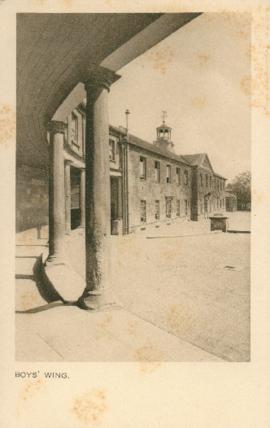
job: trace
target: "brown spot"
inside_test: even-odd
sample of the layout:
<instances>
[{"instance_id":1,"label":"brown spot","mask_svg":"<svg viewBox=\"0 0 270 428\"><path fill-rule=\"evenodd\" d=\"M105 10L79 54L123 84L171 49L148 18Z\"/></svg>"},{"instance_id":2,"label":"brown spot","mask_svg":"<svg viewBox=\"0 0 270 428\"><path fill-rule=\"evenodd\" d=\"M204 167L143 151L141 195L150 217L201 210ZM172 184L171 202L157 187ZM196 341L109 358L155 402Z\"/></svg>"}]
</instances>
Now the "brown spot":
<instances>
[{"instance_id":1,"label":"brown spot","mask_svg":"<svg viewBox=\"0 0 270 428\"><path fill-rule=\"evenodd\" d=\"M246 96L250 96L251 94L251 77L249 76L245 76L241 79L240 83L240 87L242 91Z\"/></svg>"},{"instance_id":2,"label":"brown spot","mask_svg":"<svg viewBox=\"0 0 270 428\"><path fill-rule=\"evenodd\" d=\"M15 117L15 113L14 113L9 105L4 105L0 106L0 144L7 142L10 138L15 138L15 124L16 122Z\"/></svg>"},{"instance_id":3,"label":"brown spot","mask_svg":"<svg viewBox=\"0 0 270 428\"><path fill-rule=\"evenodd\" d=\"M192 327L194 323L196 315L193 308L186 304L183 306L179 304L171 306L168 313L167 318L167 324L170 331L177 335L184 333Z\"/></svg>"},{"instance_id":4,"label":"brown spot","mask_svg":"<svg viewBox=\"0 0 270 428\"><path fill-rule=\"evenodd\" d=\"M33 381L28 381L26 385L23 388L19 395L19 400L25 401L33 397L34 396L45 387L45 381L41 379L37 379Z\"/></svg>"},{"instance_id":5,"label":"brown spot","mask_svg":"<svg viewBox=\"0 0 270 428\"><path fill-rule=\"evenodd\" d=\"M137 349L135 352L135 356L136 360L140 362L140 369L142 373L147 373L152 372L158 368L161 364L163 357L161 353L158 349L151 345L147 345Z\"/></svg>"},{"instance_id":6,"label":"brown spot","mask_svg":"<svg viewBox=\"0 0 270 428\"><path fill-rule=\"evenodd\" d=\"M40 297L39 297L37 292L33 291L29 291L24 293L19 297L19 302L20 310L26 310L32 307L38 306L40 303Z\"/></svg>"},{"instance_id":7,"label":"brown spot","mask_svg":"<svg viewBox=\"0 0 270 428\"><path fill-rule=\"evenodd\" d=\"M157 70L163 74L165 74L167 70L169 65L172 61L174 55L172 50L169 46L165 46L156 51L148 53L148 57L151 62L152 62L153 68Z\"/></svg>"},{"instance_id":8,"label":"brown spot","mask_svg":"<svg viewBox=\"0 0 270 428\"><path fill-rule=\"evenodd\" d=\"M110 337L111 335L109 328L110 324L111 326L112 319L112 315L110 314L105 314L101 322L98 323L98 331L96 335L96 339L98 339L106 337Z\"/></svg>"},{"instance_id":9,"label":"brown spot","mask_svg":"<svg viewBox=\"0 0 270 428\"><path fill-rule=\"evenodd\" d=\"M94 389L93 390L75 399L72 407L72 411L81 422L88 424L96 423L100 422L104 414L107 409L106 395L103 389Z\"/></svg>"},{"instance_id":10,"label":"brown spot","mask_svg":"<svg viewBox=\"0 0 270 428\"><path fill-rule=\"evenodd\" d=\"M67 8L71 7L73 4L73 0L62 0L63 6Z\"/></svg>"},{"instance_id":11,"label":"brown spot","mask_svg":"<svg viewBox=\"0 0 270 428\"><path fill-rule=\"evenodd\" d=\"M127 328L128 332L131 336L136 336L136 323L132 321L129 321L128 324Z\"/></svg>"},{"instance_id":12,"label":"brown spot","mask_svg":"<svg viewBox=\"0 0 270 428\"><path fill-rule=\"evenodd\" d=\"M199 64L202 66L208 63L209 62L209 58L210 58L208 54L200 53L196 55L198 56L197 57L199 61Z\"/></svg>"},{"instance_id":13,"label":"brown spot","mask_svg":"<svg viewBox=\"0 0 270 428\"><path fill-rule=\"evenodd\" d=\"M201 108L205 107L206 103L206 97L204 96L199 96L192 99L192 105L197 108L199 109L203 109Z\"/></svg>"}]
</instances>

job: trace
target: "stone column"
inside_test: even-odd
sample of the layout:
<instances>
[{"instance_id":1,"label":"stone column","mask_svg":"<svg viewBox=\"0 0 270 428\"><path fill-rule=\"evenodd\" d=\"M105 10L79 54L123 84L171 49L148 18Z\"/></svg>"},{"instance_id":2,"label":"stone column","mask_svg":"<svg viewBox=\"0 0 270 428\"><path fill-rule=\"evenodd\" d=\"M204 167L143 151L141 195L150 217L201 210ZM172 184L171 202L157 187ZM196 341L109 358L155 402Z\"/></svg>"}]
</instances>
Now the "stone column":
<instances>
[{"instance_id":1,"label":"stone column","mask_svg":"<svg viewBox=\"0 0 270 428\"><path fill-rule=\"evenodd\" d=\"M81 169L80 174L80 212L81 218L80 223L80 227L85 227L85 169Z\"/></svg>"},{"instance_id":2,"label":"stone column","mask_svg":"<svg viewBox=\"0 0 270 428\"><path fill-rule=\"evenodd\" d=\"M65 123L58 121L52 121L49 123L50 139L50 163L49 186L49 259L51 260L57 257L61 258L64 252L65 220L65 196L64 173L64 155L63 151L64 147L64 135L66 127Z\"/></svg>"},{"instance_id":3,"label":"stone column","mask_svg":"<svg viewBox=\"0 0 270 428\"><path fill-rule=\"evenodd\" d=\"M69 234L71 230L71 191L70 172L70 167L71 161L67 160L65 162L65 215L66 233Z\"/></svg>"},{"instance_id":4,"label":"stone column","mask_svg":"<svg viewBox=\"0 0 270 428\"><path fill-rule=\"evenodd\" d=\"M80 306L86 309L96 309L105 304L113 304L109 296L110 282L110 193L109 138L108 101L108 94L110 85L120 77L110 70L100 66L93 66L88 70L85 82L85 86L87 94L86 115L85 163L85 234L86 256L86 288L84 293L78 302Z\"/></svg>"}]
</instances>

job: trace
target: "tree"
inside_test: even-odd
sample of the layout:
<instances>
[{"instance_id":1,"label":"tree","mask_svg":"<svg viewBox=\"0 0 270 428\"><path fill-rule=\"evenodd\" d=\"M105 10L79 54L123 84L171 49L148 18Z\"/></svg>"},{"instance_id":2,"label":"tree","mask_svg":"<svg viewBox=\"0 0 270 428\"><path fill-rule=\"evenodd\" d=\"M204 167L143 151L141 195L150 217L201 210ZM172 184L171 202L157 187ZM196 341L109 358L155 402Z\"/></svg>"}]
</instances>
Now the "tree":
<instances>
[{"instance_id":1,"label":"tree","mask_svg":"<svg viewBox=\"0 0 270 428\"><path fill-rule=\"evenodd\" d=\"M227 191L234 193L237 197L237 205L239 210L248 210L250 209L251 199L251 175L250 171L246 171L239 174L234 178L232 182L227 185Z\"/></svg>"}]
</instances>

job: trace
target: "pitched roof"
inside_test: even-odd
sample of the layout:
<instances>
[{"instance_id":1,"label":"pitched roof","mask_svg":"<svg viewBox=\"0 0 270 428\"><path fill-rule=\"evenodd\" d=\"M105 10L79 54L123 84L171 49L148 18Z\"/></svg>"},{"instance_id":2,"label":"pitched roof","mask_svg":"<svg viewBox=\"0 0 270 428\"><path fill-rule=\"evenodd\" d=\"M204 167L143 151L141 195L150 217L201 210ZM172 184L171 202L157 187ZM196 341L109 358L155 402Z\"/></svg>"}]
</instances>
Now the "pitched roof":
<instances>
[{"instance_id":1,"label":"pitched roof","mask_svg":"<svg viewBox=\"0 0 270 428\"><path fill-rule=\"evenodd\" d=\"M128 136L128 140L129 144L139 147L143 149L162 156L166 157L166 158L178 161L190 166L190 163L186 160L184 156L173 153L165 149L164 150L159 147L155 146L155 145L144 140L134 135L129 133ZM110 126L111 129L118 133L123 134L121 135L126 135L124 130L118 128L113 126Z\"/></svg>"},{"instance_id":2,"label":"pitched roof","mask_svg":"<svg viewBox=\"0 0 270 428\"><path fill-rule=\"evenodd\" d=\"M225 193L225 197L231 197L235 199L237 199L237 196L233 193L226 191Z\"/></svg>"},{"instance_id":3,"label":"pitched roof","mask_svg":"<svg viewBox=\"0 0 270 428\"><path fill-rule=\"evenodd\" d=\"M144 149L174 160L179 161L188 165L190 165L188 161L182 156L168 151L168 150L159 148L153 144L139 138L131 134L129 134L129 143Z\"/></svg>"},{"instance_id":4,"label":"pitched roof","mask_svg":"<svg viewBox=\"0 0 270 428\"><path fill-rule=\"evenodd\" d=\"M196 165L201 164L201 163L204 158L206 154L207 153L200 153L196 154L184 155L182 156L192 165Z\"/></svg>"},{"instance_id":5,"label":"pitched roof","mask_svg":"<svg viewBox=\"0 0 270 428\"><path fill-rule=\"evenodd\" d=\"M208 157L207 153L197 153L199 154L183 155L183 157L193 166L197 165L200 166L204 166L202 165L205 158L207 159L211 167L212 168L210 161ZM225 177L217 173L212 169L213 173L216 176L223 179L227 179Z\"/></svg>"},{"instance_id":6,"label":"pitched roof","mask_svg":"<svg viewBox=\"0 0 270 428\"><path fill-rule=\"evenodd\" d=\"M207 153L202 153L187 155L178 155L174 153L170 152L165 149L164 150L134 135L129 133L128 138L129 144L139 147L150 152L158 154L167 158L178 161L190 166L201 165L204 159L206 158L212 168L210 161L208 157ZM126 136L126 129L121 127L121 128L110 125L110 129L119 134ZM213 171L214 175L223 179L227 179L226 178L218 174Z\"/></svg>"},{"instance_id":7,"label":"pitched roof","mask_svg":"<svg viewBox=\"0 0 270 428\"><path fill-rule=\"evenodd\" d=\"M227 180L228 179L223 176L215 172L214 171L214 175L220 178Z\"/></svg>"}]
</instances>

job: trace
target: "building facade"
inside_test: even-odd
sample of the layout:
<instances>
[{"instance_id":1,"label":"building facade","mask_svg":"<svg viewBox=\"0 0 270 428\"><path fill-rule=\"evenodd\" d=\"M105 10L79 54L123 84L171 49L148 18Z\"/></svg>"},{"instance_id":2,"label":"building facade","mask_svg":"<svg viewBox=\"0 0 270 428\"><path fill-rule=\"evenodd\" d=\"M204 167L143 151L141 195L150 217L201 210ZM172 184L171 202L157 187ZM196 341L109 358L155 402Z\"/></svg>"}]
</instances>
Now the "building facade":
<instances>
[{"instance_id":1,"label":"building facade","mask_svg":"<svg viewBox=\"0 0 270 428\"><path fill-rule=\"evenodd\" d=\"M152 143L147 142L127 132L126 128L110 126L109 131L110 195L111 234L128 234L140 229L144 229L147 225L184 219L197 221L213 213L222 211L226 209L225 198L225 178L215 172L206 153L190 155L176 155L174 149L174 145L171 139L171 128L163 121L162 125L157 128L156 140ZM85 106L82 102L67 118L64 133L65 214L66 232L84 226L85 208L85 153ZM48 223L48 174L46 170L35 170L35 176L23 165L17 165L17 231L32 227L39 227L36 223L37 219L40 227Z\"/></svg>"}]
</instances>

